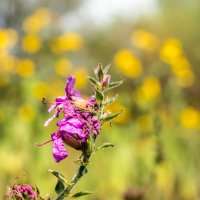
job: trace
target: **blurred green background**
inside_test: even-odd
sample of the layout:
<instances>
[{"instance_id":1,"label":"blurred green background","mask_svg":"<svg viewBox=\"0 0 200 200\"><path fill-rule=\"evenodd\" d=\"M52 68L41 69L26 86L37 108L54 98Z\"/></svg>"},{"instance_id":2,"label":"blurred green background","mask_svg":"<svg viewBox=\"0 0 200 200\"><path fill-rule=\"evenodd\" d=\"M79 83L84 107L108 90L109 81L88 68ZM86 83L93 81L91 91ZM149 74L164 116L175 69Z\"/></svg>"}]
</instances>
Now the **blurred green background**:
<instances>
[{"instance_id":1,"label":"blurred green background","mask_svg":"<svg viewBox=\"0 0 200 200\"><path fill-rule=\"evenodd\" d=\"M122 114L113 122L112 127L108 126L103 127L102 133L96 143L111 142L117 145L116 148L103 150L94 154L89 167L89 172L80 182L74 191L90 190L95 192L90 196L81 199L104 200L192 200L200 198L200 137L199 133L200 125L199 87L200 67L200 0L143 0L139 1L123 0L94 1L64 0L27 1L17 0L0 1L0 138L0 199L2 199L7 186L13 184L16 176L21 178L17 181L39 186L42 195L49 193L54 196L55 177L48 173L47 169L59 170L70 179L78 167L73 162L80 153L66 146L70 157L58 164L53 161L51 143L39 148L34 143L41 143L49 139L52 132L56 130L56 126L53 122L49 127L45 128L43 124L49 117L47 113L47 106L41 103L43 96L52 101L56 96L64 94L65 78L70 73L77 77L76 88L89 97L93 92L84 76L88 74L92 75L94 66L101 62L104 66L111 63L112 80L124 80L124 85L112 92L119 94L119 100L107 109L114 111L123 110Z\"/></svg>"}]
</instances>

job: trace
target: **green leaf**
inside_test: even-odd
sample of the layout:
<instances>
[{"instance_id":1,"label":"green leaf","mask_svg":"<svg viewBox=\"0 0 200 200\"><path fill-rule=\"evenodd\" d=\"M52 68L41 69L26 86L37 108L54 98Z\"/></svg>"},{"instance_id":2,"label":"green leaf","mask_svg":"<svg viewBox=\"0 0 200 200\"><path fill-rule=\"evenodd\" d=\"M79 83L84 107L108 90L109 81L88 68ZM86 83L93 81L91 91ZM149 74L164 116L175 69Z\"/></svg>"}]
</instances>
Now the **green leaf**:
<instances>
[{"instance_id":1,"label":"green leaf","mask_svg":"<svg viewBox=\"0 0 200 200\"><path fill-rule=\"evenodd\" d=\"M69 197L73 198L77 198L83 196L92 194L94 192L88 191L82 191L84 192L79 192Z\"/></svg>"},{"instance_id":2,"label":"green leaf","mask_svg":"<svg viewBox=\"0 0 200 200\"><path fill-rule=\"evenodd\" d=\"M96 87L98 87L98 85L99 85L97 80L95 78L88 76L88 79L90 82L91 83Z\"/></svg>"},{"instance_id":3,"label":"green leaf","mask_svg":"<svg viewBox=\"0 0 200 200\"><path fill-rule=\"evenodd\" d=\"M109 69L111 65L112 64L110 64L106 66L103 71L105 75L106 74L107 74Z\"/></svg>"},{"instance_id":4,"label":"green leaf","mask_svg":"<svg viewBox=\"0 0 200 200\"><path fill-rule=\"evenodd\" d=\"M116 146L115 145L111 143L106 143L102 144L99 148L98 146L98 150L105 148L112 147Z\"/></svg>"},{"instance_id":5,"label":"green leaf","mask_svg":"<svg viewBox=\"0 0 200 200\"><path fill-rule=\"evenodd\" d=\"M100 90L96 90L96 92L95 96L97 100L102 101L103 101L104 97L103 91L102 93Z\"/></svg>"},{"instance_id":6,"label":"green leaf","mask_svg":"<svg viewBox=\"0 0 200 200\"><path fill-rule=\"evenodd\" d=\"M63 191L65 187L63 181L59 180L58 181L55 187L56 194L57 193L58 194Z\"/></svg>"},{"instance_id":7,"label":"green leaf","mask_svg":"<svg viewBox=\"0 0 200 200\"><path fill-rule=\"evenodd\" d=\"M99 64L98 67L97 76L100 82L102 80L104 75L103 71L102 64Z\"/></svg>"},{"instance_id":8,"label":"green leaf","mask_svg":"<svg viewBox=\"0 0 200 200\"><path fill-rule=\"evenodd\" d=\"M122 81L112 82L111 82L106 90L107 91L115 88L121 85L122 83L123 85L123 79Z\"/></svg>"},{"instance_id":9,"label":"green leaf","mask_svg":"<svg viewBox=\"0 0 200 200\"><path fill-rule=\"evenodd\" d=\"M102 122L105 123L110 121L117 117L122 111L119 112L111 115L110 115L103 119Z\"/></svg>"},{"instance_id":10,"label":"green leaf","mask_svg":"<svg viewBox=\"0 0 200 200\"><path fill-rule=\"evenodd\" d=\"M48 169L50 170L47 171L51 173L58 178L58 180L62 181L63 183L67 183L68 185L68 182L63 175L59 172L52 170Z\"/></svg>"},{"instance_id":11,"label":"green leaf","mask_svg":"<svg viewBox=\"0 0 200 200\"><path fill-rule=\"evenodd\" d=\"M107 106L113 102L118 98L118 94L113 97L108 98L108 96L104 104L104 106Z\"/></svg>"}]
</instances>

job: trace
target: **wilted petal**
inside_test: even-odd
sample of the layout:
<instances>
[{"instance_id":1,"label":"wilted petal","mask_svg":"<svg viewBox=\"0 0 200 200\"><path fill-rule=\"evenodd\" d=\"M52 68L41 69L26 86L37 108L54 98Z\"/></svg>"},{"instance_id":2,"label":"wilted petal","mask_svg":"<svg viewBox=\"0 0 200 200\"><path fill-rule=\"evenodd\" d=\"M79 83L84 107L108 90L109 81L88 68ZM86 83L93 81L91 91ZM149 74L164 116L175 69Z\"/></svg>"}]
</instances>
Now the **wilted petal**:
<instances>
[{"instance_id":1,"label":"wilted petal","mask_svg":"<svg viewBox=\"0 0 200 200\"><path fill-rule=\"evenodd\" d=\"M58 134L58 132L56 132L51 135L53 143L53 155L56 162L59 162L68 156L67 152L64 146L63 140L62 139Z\"/></svg>"}]
</instances>

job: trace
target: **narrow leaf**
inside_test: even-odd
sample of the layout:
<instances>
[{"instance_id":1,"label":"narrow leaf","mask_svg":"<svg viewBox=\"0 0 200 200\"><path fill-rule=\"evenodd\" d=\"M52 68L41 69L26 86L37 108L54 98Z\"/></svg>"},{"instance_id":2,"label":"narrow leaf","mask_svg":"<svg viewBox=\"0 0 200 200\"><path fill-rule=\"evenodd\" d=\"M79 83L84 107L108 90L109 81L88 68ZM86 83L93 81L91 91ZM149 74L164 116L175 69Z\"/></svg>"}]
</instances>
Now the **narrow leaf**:
<instances>
[{"instance_id":1,"label":"narrow leaf","mask_svg":"<svg viewBox=\"0 0 200 200\"><path fill-rule=\"evenodd\" d=\"M98 86L98 82L95 78L88 76L88 79L90 82L91 83L96 87Z\"/></svg>"},{"instance_id":2,"label":"narrow leaf","mask_svg":"<svg viewBox=\"0 0 200 200\"><path fill-rule=\"evenodd\" d=\"M63 191L65 187L63 182L60 180L59 179L55 187L56 194L57 193L58 194L62 191Z\"/></svg>"},{"instance_id":3,"label":"narrow leaf","mask_svg":"<svg viewBox=\"0 0 200 200\"><path fill-rule=\"evenodd\" d=\"M98 150L105 148L112 147L116 146L115 145L111 143L106 143L102 144L99 148L98 146Z\"/></svg>"},{"instance_id":4,"label":"narrow leaf","mask_svg":"<svg viewBox=\"0 0 200 200\"><path fill-rule=\"evenodd\" d=\"M100 82L102 80L104 75L103 71L102 64L99 64L98 68L99 66L98 70L98 74L97 75Z\"/></svg>"},{"instance_id":5,"label":"narrow leaf","mask_svg":"<svg viewBox=\"0 0 200 200\"><path fill-rule=\"evenodd\" d=\"M51 173L59 179L57 180L59 180L65 183L69 183L68 182L62 174L56 171L48 169L50 170L47 171Z\"/></svg>"},{"instance_id":6,"label":"narrow leaf","mask_svg":"<svg viewBox=\"0 0 200 200\"><path fill-rule=\"evenodd\" d=\"M73 198L77 198L83 196L92 194L94 192L86 191L82 191L84 192L79 192L69 197Z\"/></svg>"},{"instance_id":7,"label":"narrow leaf","mask_svg":"<svg viewBox=\"0 0 200 200\"><path fill-rule=\"evenodd\" d=\"M115 88L121 85L122 83L123 85L123 79L122 81L112 82L111 82L106 90L107 91Z\"/></svg>"},{"instance_id":8,"label":"narrow leaf","mask_svg":"<svg viewBox=\"0 0 200 200\"><path fill-rule=\"evenodd\" d=\"M113 97L108 98L108 96L104 104L104 106L107 106L113 102L118 98L118 94Z\"/></svg>"},{"instance_id":9,"label":"narrow leaf","mask_svg":"<svg viewBox=\"0 0 200 200\"><path fill-rule=\"evenodd\" d=\"M110 115L103 119L102 122L105 123L110 121L117 117L122 111L119 112L111 115Z\"/></svg>"},{"instance_id":10,"label":"narrow leaf","mask_svg":"<svg viewBox=\"0 0 200 200\"><path fill-rule=\"evenodd\" d=\"M107 74L109 69L111 65L112 64L110 64L106 66L103 71L105 75L106 74Z\"/></svg>"},{"instance_id":11,"label":"narrow leaf","mask_svg":"<svg viewBox=\"0 0 200 200\"><path fill-rule=\"evenodd\" d=\"M100 90L96 90L96 95L95 96L97 100L102 101L103 101L104 97L103 91L102 93Z\"/></svg>"}]
</instances>

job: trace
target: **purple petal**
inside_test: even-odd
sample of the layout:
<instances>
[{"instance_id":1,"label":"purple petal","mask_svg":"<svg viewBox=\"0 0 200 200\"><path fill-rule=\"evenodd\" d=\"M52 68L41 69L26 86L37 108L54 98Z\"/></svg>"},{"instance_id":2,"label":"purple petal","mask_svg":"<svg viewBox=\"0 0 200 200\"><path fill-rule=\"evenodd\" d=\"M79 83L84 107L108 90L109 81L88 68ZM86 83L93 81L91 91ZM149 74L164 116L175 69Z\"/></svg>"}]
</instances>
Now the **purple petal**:
<instances>
[{"instance_id":1,"label":"purple petal","mask_svg":"<svg viewBox=\"0 0 200 200\"><path fill-rule=\"evenodd\" d=\"M67 132L72 135L74 134L81 135L83 132L82 128L83 124L80 120L75 118L70 118L72 119L65 121L66 122L62 123L62 126L59 122L58 125L60 126L60 130L66 131Z\"/></svg>"},{"instance_id":2,"label":"purple petal","mask_svg":"<svg viewBox=\"0 0 200 200\"><path fill-rule=\"evenodd\" d=\"M95 97L91 97L87 100L92 104L96 102L96 98Z\"/></svg>"},{"instance_id":3,"label":"purple petal","mask_svg":"<svg viewBox=\"0 0 200 200\"><path fill-rule=\"evenodd\" d=\"M66 100L65 103L64 107L64 111L65 117L74 115L75 113L75 111L71 103L71 102Z\"/></svg>"},{"instance_id":4,"label":"purple petal","mask_svg":"<svg viewBox=\"0 0 200 200\"><path fill-rule=\"evenodd\" d=\"M53 155L56 162L59 162L68 156L67 152L64 146L63 140L62 139L58 134L58 132L56 132L51 135L53 142Z\"/></svg>"},{"instance_id":5,"label":"purple petal","mask_svg":"<svg viewBox=\"0 0 200 200\"><path fill-rule=\"evenodd\" d=\"M57 107L56 103L55 105L50 106L49 110L48 108L48 113L50 113Z\"/></svg>"},{"instance_id":6,"label":"purple petal","mask_svg":"<svg viewBox=\"0 0 200 200\"><path fill-rule=\"evenodd\" d=\"M75 82L75 78L71 75L70 75L67 77L67 81L65 90L67 95L70 95L74 86Z\"/></svg>"},{"instance_id":7,"label":"purple petal","mask_svg":"<svg viewBox=\"0 0 200 200\"><path fill-rule=\"evenodd\" d=\"M73 89L72 88L71 95L82 98L81 94L77 91L77 90Z\"/></svg>"}]
</instances>

